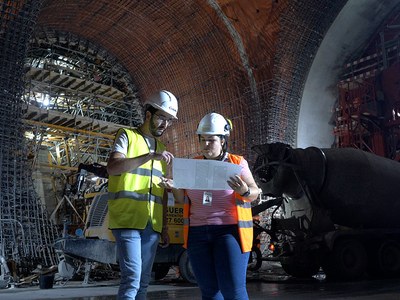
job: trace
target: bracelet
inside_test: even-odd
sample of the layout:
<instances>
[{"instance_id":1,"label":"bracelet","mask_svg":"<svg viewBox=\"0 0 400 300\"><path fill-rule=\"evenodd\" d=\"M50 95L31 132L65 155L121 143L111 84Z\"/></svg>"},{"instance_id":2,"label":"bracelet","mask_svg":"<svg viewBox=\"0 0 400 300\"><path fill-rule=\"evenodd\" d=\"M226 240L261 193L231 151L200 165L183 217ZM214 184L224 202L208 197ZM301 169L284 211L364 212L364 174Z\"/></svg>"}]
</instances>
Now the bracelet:
<instances>
[{"instance_id":1,"label":"bracelet","mask_svg":"<svg viewBox=\"0 0 400 300\"><path fill-rule=\"evenodd\" d=\"M243 197L248 197L249 196L251 192L249 187L248 186L248 190L244 193L239 196Z\"/></svg>"}]
</instances>

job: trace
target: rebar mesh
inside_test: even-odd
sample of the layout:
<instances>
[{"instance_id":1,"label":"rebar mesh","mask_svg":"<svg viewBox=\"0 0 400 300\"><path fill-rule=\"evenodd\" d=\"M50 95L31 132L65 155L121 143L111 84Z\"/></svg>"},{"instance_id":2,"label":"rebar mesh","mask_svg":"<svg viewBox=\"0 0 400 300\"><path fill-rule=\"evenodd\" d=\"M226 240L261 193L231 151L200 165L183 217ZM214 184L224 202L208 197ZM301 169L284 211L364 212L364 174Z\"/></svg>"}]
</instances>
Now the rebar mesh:
<instances>
[{"instance_id":1,"label":"rebar mesh","mask_svg":"<svg viewBox=\"0 0 400 300\"><path fill-rule=\"evenodd\" d=\"M281 30L277 46L277 53L274 60L274 66L273 77L270 87L271 96L265 100L268 101L267 118L268 119L265 137L265 142L282 142L295 146L297 130L297 124L302 92L310 68L318 48L327 30L347 1L345 0L332 1L328 0L312 0L306 1L294 0L289 2L284 14L281 15Z\"/></svg>"},{"instance_id":2,"label":"rebar mesh","mask_svg":"<svg viewBox=\"0 0 400 300\"><path fill-rule=\"evenodd\" d=\"M0 109L0 171L1 177L0 202L0 254L6 258L14 261L18 264L30 265L35 268L34 262L49 266L56 263L53 251L50 246L56 235L56 229L49 221L45 207L35 192L32 176L32 171L27 161L27 154L24 145L23 127L21 122L22 106L22 97L24 90L23 69L29 38L33 30L38 13L42 4L40 0L15 0L1 2L0 39L1 50L0 55L0 98L2 102Z\"/></svg>"}]
</instances>

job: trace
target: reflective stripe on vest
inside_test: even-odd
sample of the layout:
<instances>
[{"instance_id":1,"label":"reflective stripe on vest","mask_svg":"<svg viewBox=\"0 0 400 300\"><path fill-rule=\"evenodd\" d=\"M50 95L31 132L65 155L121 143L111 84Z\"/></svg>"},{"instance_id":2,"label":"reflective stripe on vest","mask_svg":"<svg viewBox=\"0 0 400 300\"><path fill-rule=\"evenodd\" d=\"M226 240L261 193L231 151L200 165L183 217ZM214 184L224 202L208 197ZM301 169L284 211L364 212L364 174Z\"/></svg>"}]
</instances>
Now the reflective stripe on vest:
<instances>
[{"instance_id":1,"label":"reflective stripe on vest","mask_svg":"<svg viewBox=\"0 0 400 300\"><path fill-rule=\"evenodd\" d=\"M145 176L151 176L152 171L148 169L141 168L137 168L137 169L132 170L128 173L133 174ZM153 170L153 176L157 176L158 177L163 176L162 172L161 172L158 170Z\"/></svg>"},{"instance_id":2,"label":"reflective stripe on vest","mask_svg":"<svg viewBox=\"0 0 400 300\"><path fill-rule=\"evenodd\" d=\"M151 201L157 203L162 204L162 197L146 194L141 194L136 192L126 191L122 191L120 192L115 193L109 192L108 194L109 200L115 200L121 198L126 198L139 201Z\"/></svg>"},{"instance_id":3,"label":"reflective stripe on vest","mask_svg":"<svg viewBox=\"0 0 400 300\"><path fill-rule=\"evenodd\" d=\"M253 219L251 209L251 201L247 200L235 192L235 200L237 211L238 220L237 221L241 245L242 252L246 252L251 251L253 240ZM187 244L190 221L189 217L190 215L190 201L185 194L183 215L184 221L183 220L184 226L183 232L184 236L184 247L187 248ZM239 165L243 157L238 155L228 154L228 160L233 163ZM201 159L204 157L197 157L194 159Z\"/></svg>"},{"instance_id":4,"label":"reflective stripe on vest","mask_svg":"<svg viewBox=\"0 0 400 300\"><path fill-rule=\"evenodd\" d=\"M159 186L161 176L165 175L166 167L165 162L150 160L150 161L129 172L114 176L109 176L108 186L109 194L108 206L109 212L109 228L113 229L120 228L127 228L144 229L149 219L152 221L153 229L158 232L162 231L163 210L162 201L164 193L164 189ZM128 145L127 158L132 158L148 154L149 148L143 136L137 130L123 129L128 136ZM156 151L161 152L165 150L165 146L156 139Z\"/></svg>"}]
</instances>

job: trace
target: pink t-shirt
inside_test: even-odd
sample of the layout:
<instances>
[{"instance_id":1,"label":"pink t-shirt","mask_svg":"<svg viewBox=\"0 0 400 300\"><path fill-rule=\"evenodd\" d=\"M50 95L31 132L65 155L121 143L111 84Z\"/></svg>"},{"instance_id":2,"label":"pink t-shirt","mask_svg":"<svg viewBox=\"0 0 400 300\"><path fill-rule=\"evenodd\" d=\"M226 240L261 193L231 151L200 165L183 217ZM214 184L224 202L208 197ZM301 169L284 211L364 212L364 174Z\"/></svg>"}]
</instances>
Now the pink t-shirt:
<instances>
[{"instance_id":1,"label":"pink t-shirt","mask_svg":"<svg viewBox=\"0 0 400 300\"><path fill-rule=\"evenodd\" d=\"M233 190L190 190L186 190L188 196L191 201L190 212L190 226L215 225L222 225L237 224L237 213L234 192ZM240 176L246 176L251 174L248 164L248 162L243 158L240 164L242 170ZM211 193L211 205L203 205L203 197L205 192Z\"/></svg>"}]
</instances>

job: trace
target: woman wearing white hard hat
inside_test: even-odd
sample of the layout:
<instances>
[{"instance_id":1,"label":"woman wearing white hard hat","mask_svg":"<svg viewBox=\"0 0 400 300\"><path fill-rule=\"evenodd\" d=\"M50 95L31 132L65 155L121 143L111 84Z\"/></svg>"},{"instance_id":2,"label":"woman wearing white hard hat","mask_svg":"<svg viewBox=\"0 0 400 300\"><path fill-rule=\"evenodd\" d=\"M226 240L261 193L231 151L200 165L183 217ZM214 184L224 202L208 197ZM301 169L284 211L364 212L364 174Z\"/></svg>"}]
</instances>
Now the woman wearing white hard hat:
<instances>
[{"instance_id":1,"label":"woman wearing white hard hat","mask_svg":"<svg viewBox=\"0 0 400 300\"><path fill-rule=\"evenodd\" d=\"M196 132L199 138L199 142L202 155L194 159L204 159L217 160L240 165L242 169L241 173L229 178L227 182L231 189L227 190L181 190L173 189L174 194L178 201L184 201L184 225L185 245L197 282L201 290L203 299L230 299L247 300L246 281L246 274L249 255L252 247L253 231L253 226L251 210L251 202L257 198L259 192L246 160L241 156L228 153L228 138L232 129L232 125L230 121L218 113L211 113L206 115L201 119ZM165 182L166 187L173 188L173 180L169 179Z\"/></svg>"},{"instance_id":2,"label":"woman wearing white hard hat","mask_svg":"<svg viewBox=\"0 0 400 300\"><path fill-rule=\"evenodd\" d=\"M146 299L147 290L151 277L152 266L160 239L164 246L168 246L169 242L166 219L166 204L167 196L165 188L159 185L161 176L165 176L167 167L174 156L166 150L165 145L158 139L177 117L178 106L177 100L173 94L162 89L145 102L145 116L144 123L136 129L124 128L118 131L112 152L108 161L107 170L109 175L108 188L109 193L108 197L109 227L115 237L121 273L121 279L118 294L118 299Z\"/></svg>"}]
</instances>

